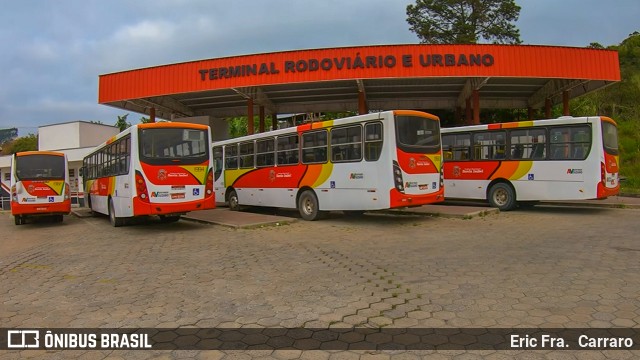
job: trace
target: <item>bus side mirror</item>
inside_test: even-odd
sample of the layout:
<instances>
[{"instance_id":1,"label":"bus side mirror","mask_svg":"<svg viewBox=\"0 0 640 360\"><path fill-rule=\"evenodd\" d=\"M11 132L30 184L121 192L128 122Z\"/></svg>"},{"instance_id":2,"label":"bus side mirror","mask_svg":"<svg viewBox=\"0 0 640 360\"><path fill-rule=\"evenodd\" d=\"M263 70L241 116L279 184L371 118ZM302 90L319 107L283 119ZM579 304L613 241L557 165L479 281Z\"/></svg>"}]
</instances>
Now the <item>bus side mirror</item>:
<instances>
[{"instance_id":1,"label":"bus side mirror","mask_svg":"<svg viewBox=\"0 0 640 360\"><path fill-rule=\"evenodd\" d=\"M84 167L82 167L79 169L79 173L80 177L83 177L84 179Z\"/></svg>"}]
</instances>

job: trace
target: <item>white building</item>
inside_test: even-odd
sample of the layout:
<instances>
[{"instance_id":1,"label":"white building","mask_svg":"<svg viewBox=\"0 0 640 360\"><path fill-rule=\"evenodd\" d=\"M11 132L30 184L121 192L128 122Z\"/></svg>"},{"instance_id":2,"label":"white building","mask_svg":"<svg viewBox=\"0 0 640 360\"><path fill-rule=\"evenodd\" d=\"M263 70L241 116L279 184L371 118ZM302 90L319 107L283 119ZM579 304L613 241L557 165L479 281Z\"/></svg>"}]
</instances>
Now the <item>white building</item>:
<instances>
[{"instance_id":1,"label":"white building","mask_svg":"<svg viewBox=\"0 0 640 360\"><path fill-rule=\"evenodd\" d=\"M83 199L82 179L78 171L82 165L83 158L92 151L94 147L104 142L113 136L119 133L119 129L114 126L82 121L75 121L63 123L47 125L38 127L38 150L58 151L66 154L69 164L70 191L72 198L72 204L83 204ZM2 209L9 209L11 162L11 155L0 156L0 170Z\"/></svg>"}]
</instances>

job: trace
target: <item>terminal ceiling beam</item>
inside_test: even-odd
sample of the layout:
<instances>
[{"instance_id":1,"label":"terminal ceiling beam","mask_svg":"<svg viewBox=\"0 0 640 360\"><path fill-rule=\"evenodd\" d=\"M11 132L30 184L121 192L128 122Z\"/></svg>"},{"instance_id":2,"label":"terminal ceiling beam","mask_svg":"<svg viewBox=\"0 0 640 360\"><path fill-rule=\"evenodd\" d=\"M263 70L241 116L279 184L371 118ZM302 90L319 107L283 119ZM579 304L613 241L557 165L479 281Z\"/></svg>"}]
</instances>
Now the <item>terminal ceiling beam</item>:
<instances>
[{"instance_id":1,"label":"terminal ceiling beam","mask_svg":"<svg viewBox=\"0 0 640 360\"><path fill-rule=\"evenodd\" d=\"M271 112L276 112L278 107L274 104L260 87L239 87L230 89L246 99L253 99L253 103L259 105L263 106Z\"/></svg>"},{"instance_id":2,"label":"terminal ceiling beam","mask_svg":"<svg viewBox=\"0 0 640 360\"><path fill-rule=\"evenodd\" d=\"M156 105L156 109L163 108L168 109L173 111L173 113L179 117L190 117L195 115L193 110L181 103L181 102L170 97L151 97L144 99L149 102Z\"/></svg>"},{"instance_id":3,"label":"terminal ceiling beam","mask_svg":"<svg viewBox=\"0 0 640 360\"><path fill-rule=\"evenodd\" d=\"M564 91L569 91L574 88L587 85L588 80L579 80L557 79L553 79L548 82L528 99L527 104L529 107L536 108L542 108L545 104L545 99L551 99L553 105L557 102L553 100L557 97L559 103L562 98L561 96Z\"/></svg>"},{"instance_id":4,"label":"terminal ceiling beam","mask_svg":"<svg viewBox=\"0 0 640 360\"><path fill-rule=\"evenodd\" d=\"M473 77L475 78L470 78L465 82L464 86L457 99L456 104L457 107L463 107L466 105L466 101L472 94L474 90L479 90L489 81L490 77Z\"/></svg>"}]
</instances>

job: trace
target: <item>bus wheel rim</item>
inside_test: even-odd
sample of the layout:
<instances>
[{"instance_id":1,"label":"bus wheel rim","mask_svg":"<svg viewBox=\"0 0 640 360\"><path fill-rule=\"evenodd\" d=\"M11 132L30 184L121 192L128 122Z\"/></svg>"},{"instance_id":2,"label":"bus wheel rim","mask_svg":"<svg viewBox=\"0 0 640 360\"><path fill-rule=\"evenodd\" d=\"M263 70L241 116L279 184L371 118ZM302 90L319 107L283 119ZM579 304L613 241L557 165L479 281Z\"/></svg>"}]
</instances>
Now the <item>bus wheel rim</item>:
<instances>
[{"instance_id":1,"label":"bus wheel rim","mask_svg":"<svg viewBox=\"0 0 640 360\"><path fill-rule=\"evenodd\" d=\"M238 201L237 196L231 196L229 200L230 204L231 207L234 208L238 205Z\"/></svg>"},{"instance_id":2,"label":"bus wheel rim","mask_svg":"<svg viewBox=\"0 0 640 360\"><path fill-rule=\"evenodd\" d=\"M499 205L501 206L507 203L507 195L506 191L502 189L498 189L494 194L494 202Z\"/></svg>"},{"instance_id":3,"label":"bus wheel rim","mask_svg":"<svg viewBox=\"0 0 640 360\"><path fill-rule=\"evenodd\" d=\"M314 210L313 204L310 198L306 198L303 204L303 208L306 214L312 214Z\"/></svg>"}]
</instances>

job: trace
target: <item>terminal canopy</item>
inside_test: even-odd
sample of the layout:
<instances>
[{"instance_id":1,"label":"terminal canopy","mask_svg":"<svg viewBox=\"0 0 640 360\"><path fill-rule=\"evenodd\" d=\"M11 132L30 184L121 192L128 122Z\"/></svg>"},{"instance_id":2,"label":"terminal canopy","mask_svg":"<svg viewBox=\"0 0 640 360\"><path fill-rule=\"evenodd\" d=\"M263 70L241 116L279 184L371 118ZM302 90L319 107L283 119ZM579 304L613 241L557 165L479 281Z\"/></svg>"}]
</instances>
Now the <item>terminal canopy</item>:
<instances>
[{"instance_id":1,"label":"terminal canopy","mask_svg":"<svg viewBox=\"0 0 640 360\"><path fill-rule=\"evenodd\" d=\"M537 109L560 103L621 80L617 52L599 49L517 45L421 45L415 44L315 49L237 56L194 61L119 72L101 75L99 81L99 103L167 119L198 116L217 118L246 115L261 110L270 114L287 113L355 111L398 109L463 109L472 106L482 108L524 108Z\"/></svg>"}]
</instances>

